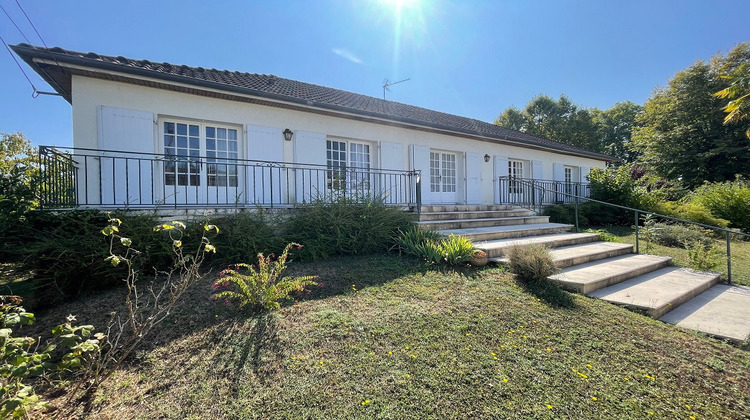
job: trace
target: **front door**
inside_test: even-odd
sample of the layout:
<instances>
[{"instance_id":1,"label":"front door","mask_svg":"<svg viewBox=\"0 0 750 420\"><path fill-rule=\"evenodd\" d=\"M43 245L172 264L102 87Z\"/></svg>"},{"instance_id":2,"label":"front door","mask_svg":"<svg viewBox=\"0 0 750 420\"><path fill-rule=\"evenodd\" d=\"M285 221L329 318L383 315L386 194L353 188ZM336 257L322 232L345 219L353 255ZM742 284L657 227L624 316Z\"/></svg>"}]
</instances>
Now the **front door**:
<instances>
[{"instance_id":1,"label":"front door","mask_svg":"<svg viewBox=\"0 0 750 420\"><path fill-rule=\"evenodd\" d=\"M430 177L431 201L435 203L457 203L457 181L456 154L447 152L430 151Z\"/></svg>"},{"instance_id":2,"label":"front door","mask_svg":"<svg viewBox=\"0 0 750 420\"><path fill-rule=\"evenodd\" d=\"M162 125L164 156L163 201L167 204L187 205L202 204L236 204L244 200L239 184L237 159L239 158L239 129L212 124L202 124L173 121L164 121Z\"/></svg>"},{"instance_id":3,"label":"front door","mask_svg":"<svg viewBox=\"0 0 750 420\"><path fill-rule=\"evenodd\" d=\"M525 203L525 189L523 184L514 180L514 178L525 179L524 165L525 161L509 159L508 164L508 171L510 179L509 188L510 199L512 203Z\"/></svg>"}]
</instances>

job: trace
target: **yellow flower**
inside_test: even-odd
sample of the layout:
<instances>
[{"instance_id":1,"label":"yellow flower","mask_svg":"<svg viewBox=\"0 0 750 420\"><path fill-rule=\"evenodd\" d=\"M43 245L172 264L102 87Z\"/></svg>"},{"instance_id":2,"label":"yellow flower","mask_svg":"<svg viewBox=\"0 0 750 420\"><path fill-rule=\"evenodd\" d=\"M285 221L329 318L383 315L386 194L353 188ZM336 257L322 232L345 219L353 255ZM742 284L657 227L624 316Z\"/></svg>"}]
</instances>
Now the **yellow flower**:
<instances>
[{"instance_id":1,"label":"yellow flower","mask_svg":"<svg viewBox=\"0 0 750 420\"><path fill-rule=\"evenodd\" d=\"M549 348L546 348L547 353L548 352L551 352L551 348L547 347Z\"/></svg>"},{"instance_id":2,"label":"yellow flower","mask_svg":"<svg viewBox=\"0 0 750 420\"><path fill-rule=\"evenodd\" d=\"M687 404L685 404L685 406L687 409L691 409L691 406Z\"/></svg>"},{"instance_id":3,"label":"yellow flower","mask_svg":"<svg viewBox=\"0 0 750 420\"><path fill-rule=\"evenodd\" d=\"M464 335L469 336L472 334L467 332L467 333Z\"/></svg>"},{"instance_id":4,"label":"yellow flower","mask_svg":"<svg viewBox=\"0 0 750 420\"><path fill-rule=\"evenodd\" d=\"M388 354L391 355L393 354L392 351L389 351Z\"/></svg>"},{"instance_id":5,"label":"yellow flower","mask_svg":"<svg viewBox=\"0 0 750 420\"><path fill-rule=\"evenodd\" d=\"M319 364L322 365L325 363L322 361L320 361Z\"/></svg>"},{"instance_id":6,"label":"yellow flower","mask_svg":"<svg viewBox=\"0 0 750 420\"><path fill-rule=\"evenodd\" d=\"M369 405L372 402L368 399L367 399L361 402L362 407L363 406Z\"/></svg>"},{"instance_id":7,"label":"yellow flower","mask_svg":"<svg viewBox=\"0 0 750 420\"><path fill-rule=\"evenodd\" d=\"M508 378L504 378L503 381L503 382L507 382L506 383L510 380Z\"/></svg>"},{"instance_id":8,"label":"yellow flower","mask_svg":"<svg viewBox=\"0 0 750 420\"><path fill-rule=\"evenodd\" d=\"M592 399L593 401L597 401L597 397L593 396Z\"/></svg>"},{"instance_id":9,"label":"yellow flower","mask_svg":"<svg viewBox=\"0 0 750 420\"><path fill-rule=\"evenodd\" d=\"M551 410L553 407L551 406L553 405L547 404L547 408Z\"/></svg>"},{"instance_id":10,"label":"yellow flower","mask_svg":"<svg viewBox=\"0 0 750 420\"><path fill-rule=\"evenodd\" d=\"M585 365L589 368L592 368L592 365L590 364Z\"/></svg>"},{"instance_id":11,"label":"yellow flower","mask_svg":"<svg viewBox=\"0 0 750 420\"><path fill-rule=\"evenodd\" d=\"M491 354L492 356L496 356L496 355L493 351Z\"/></svg>"}]
</instances>

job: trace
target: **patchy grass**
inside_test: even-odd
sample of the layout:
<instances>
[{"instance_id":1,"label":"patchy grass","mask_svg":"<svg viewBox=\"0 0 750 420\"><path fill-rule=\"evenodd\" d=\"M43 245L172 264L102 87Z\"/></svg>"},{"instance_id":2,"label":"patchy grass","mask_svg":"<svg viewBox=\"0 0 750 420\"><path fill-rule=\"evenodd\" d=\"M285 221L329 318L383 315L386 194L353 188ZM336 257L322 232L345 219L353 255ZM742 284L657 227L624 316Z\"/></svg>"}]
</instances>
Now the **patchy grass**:
<instances>
[{"instance_id":1,"label":"patchy grass","mask_svg":"<svg viewBox=\"0 0 750 420\"><path fill-rule=\"evenodd\" d=\"M733 240L731 243L733 283L741 285L750 286L750 241ZM690 263L687 250L683 248L663 246L655 243L651 243L651 248L647 250L647 243L642 235L640 238L640 249L641 253L646 253L673 257L674 265L689 267ZM608 226L602 229L615 236L616 240L620 242L635 244L635 234L632 228L613 226ZM721 253L721 264L717 267L716 271L721 273L725 281L727 277L726 252L726 242L723 240L715 240L714 245Z\"/></svg>"},{"instance_id":2,"label":"patchy grass","mask_svg":"<svg viewBox=\"0 0 750 420\"><path fill-rule=\"evenodd\" d=\"M122 368L90 398L87 408L79 399L71 412L61 408L68 396L61 395L52 401L60 418L84 416L112 419L189 418L639 418L742 418L750 406L750 353L695 333L687 332L603 302L533 284L522 284L500 268L451 271L390 255L335 258L315 263L293 264L290 275L318 274L324 286L301 298L300 302L270 313L242 313L209 301L210 278L193 290L188 300L157 332L131 364ZM117 289L85 300L61 306L44 315L51 322L70 313L79 313L78 322L101 325L107 313L117 306Z\"/></svg>"}]
</instances>

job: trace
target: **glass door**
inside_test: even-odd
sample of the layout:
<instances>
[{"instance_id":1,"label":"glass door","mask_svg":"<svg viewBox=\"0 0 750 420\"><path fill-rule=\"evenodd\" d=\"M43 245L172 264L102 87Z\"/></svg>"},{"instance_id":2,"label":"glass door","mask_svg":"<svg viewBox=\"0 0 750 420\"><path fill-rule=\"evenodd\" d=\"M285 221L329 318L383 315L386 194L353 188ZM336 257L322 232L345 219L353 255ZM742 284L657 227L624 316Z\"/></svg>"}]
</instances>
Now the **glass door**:
<instances>
[{"instance_id":1,"label":"glass door","mask_svg":"<svg viewBox=\"0 0 750 420\"><path fill-rule=\"evenodd\" d=\"M444 152L430 151L430 177L431 201L435 203L457 203L457 183L456 154Z\"/></svg>"},{"instance_id":2,"label":"glass door","mask_svg":"<svg viewBox=\"0 0 750 420\"><path fill-rule=\"evenodd\" d=\"M163 168L163 201L167 204L235 204L243 199L240 194L237 161L239 154L238 129L211 125L172 121L163 121L162 126L164 159Z\"/></svg>"}]
</instances>

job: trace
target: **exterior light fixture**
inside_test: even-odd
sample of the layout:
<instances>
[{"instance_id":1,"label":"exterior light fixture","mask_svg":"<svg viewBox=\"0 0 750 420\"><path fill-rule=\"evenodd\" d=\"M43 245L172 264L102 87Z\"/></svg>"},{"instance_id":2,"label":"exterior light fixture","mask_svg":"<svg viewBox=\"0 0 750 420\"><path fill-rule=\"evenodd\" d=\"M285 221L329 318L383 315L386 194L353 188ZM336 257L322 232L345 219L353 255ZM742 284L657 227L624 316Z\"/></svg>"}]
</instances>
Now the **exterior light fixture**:
<instances>
[{"instance_id":1,"label":"exterior light fixture","mask_svg":"<svg viewBox=\"0 0 750 420\"><path fill-rule=\"evenodd\" d=\"M292 139L293 133L290 129L286 128L282 133L286 141L291 141Z\"/></svg>"},{"instance_id":2,"label":"exterior light fixture","mask_svg":"<svg viewBox=\"0 0 750 420\"><path fill-rule=\"evenodd\" d=\"M489 154L485 154L484 156L484 160L485 162L489 162L491 158Z\"/></svg>"}]
</instances>

